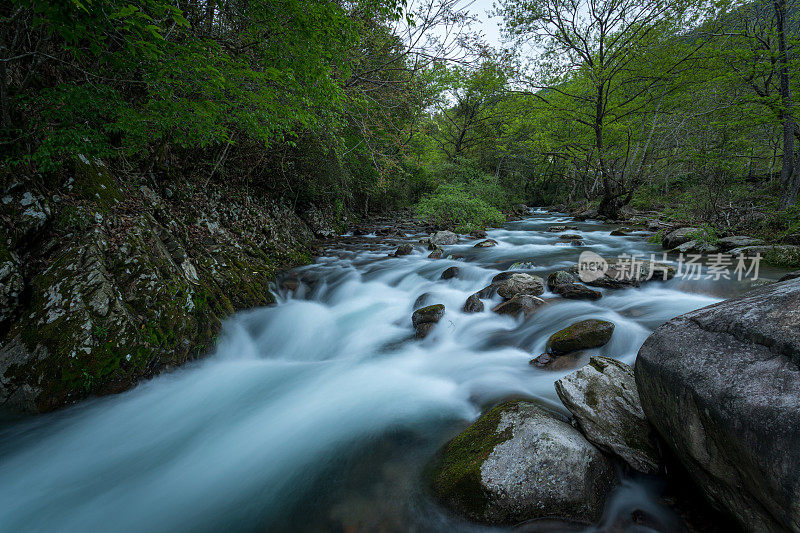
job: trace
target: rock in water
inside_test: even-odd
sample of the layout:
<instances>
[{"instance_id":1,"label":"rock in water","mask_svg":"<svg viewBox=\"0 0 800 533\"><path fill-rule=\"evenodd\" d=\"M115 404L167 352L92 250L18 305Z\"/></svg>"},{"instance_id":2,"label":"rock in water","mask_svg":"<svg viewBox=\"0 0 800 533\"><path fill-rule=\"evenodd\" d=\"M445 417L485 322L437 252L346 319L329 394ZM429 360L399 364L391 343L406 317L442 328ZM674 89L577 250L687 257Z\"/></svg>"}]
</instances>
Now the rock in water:
<instances>
[{"instance_id":1,"label":"rock in water","mask_svg":"<svg viewBox=\"0 0 800 533\"><path fill-rule=\"evenodd\" d=\"M440 259L443 257L444 253L442 249L438 247L436 247L428 256L428 258L435 259Z\"/></svg>"},{"instance_id":2,"label":"rock in water","mask_svg":"<svg viewBox=\"0 0 800 533\"><path fill-rule=\"evenodd\" d=\"M588 523L595 522L600 518L606 497L615 482L615 473L610 461L573 427L531 402L511 401L495 407L447 444L429 469L430 485L435 495L448 507L473 520L494 525L509 525L533 519L546 517Z\"/></svg>"},{"instance_id":3,"label":"rock in water","mask_svg":"<svg viewBox=\"0 0 800 533\"><path fill-rule=\"evenodd\" d=\"M557 271L550 274L547 279L547 286L550 291L554 291L557 286L562 285L567 285L575 283L577 281L575 276L565 271Z\"/></svg>"},{"instance_id":4,"label":"rock in water","mask_svg":"<svg viewBox=\"0 0 800 533\"><path fill-rule=\"evenodd\" d=\"M609 342L613 333L615 326L612 322L594 319L590 319L578 322L553 334L549 339L547 345L547 351L556 354L563 354L579 350L599 347L604 345Z\"/></svg>"},{"instance_id":5,"label":"rock in water","mask_svg":"<svg viewBox=\"0 0 800 533\"><path fill-rule=\"evenodd\" d=\"M665 235L662 239L662 247L665 249L672 249L691 240L692 240L691 235L698 231L698 228L690 227L685 227L673 231Z\"/></svg>"},{"instance_id":6,"label":"rock in water","mask_svg":"<svg viewBox=\"0 0 800 533\"><path fill-rule=\"evenodd\" d=\"M438 231L431 236L430 241L431 245L438 246L448 245L452 245L456 244L458 240L458 236L454 233L449 231Z\"/></svg>"},{"instance_id":7,"label":"rock in water","mask_svg":"<svg viewBox=\"0 0 800 533\"><path fill-rule=\"evenodd\" d=\"M603 450L617 455L638 471L653 474L659 470L659 458L651 428L643 412L631 367L617 360L605 357L592 356L588 365L555 382L556 391L563 404L574 416L582 433L593 443Z\"/></svg>"},{"instance_id":8,"label":"rock in water","mask_svg":"<svg viewBox=\"0 0 800 533\"><path fill-rule=\"evenodd\" d=\"M596 300L602 298L602 293L591 289L583 285L576 283L565 285L560 285L554 288L553 291L566 299L583 299Z\"/></svg>"},{"instance_id":9,"label":"rock in water","mask_svg":"<svg viewBox=\"0 0 800 533\"><path fill-rule=\"evenodd\" d=\"M509 277L499 282L497 292L500 296L506 299L510 299L519 294L526 294L536 296L543 294L544 290L544 282L540 277L522 273L512 273Z\"/></svg>"},{"instance_id":10,"label":"rock in water","mask_svg":"<svg viewBox=\"0 0 800 533\"><path fill-rule=\"evenodd\" d=\"M484 305L480 298L479 298L478 294L474 294L469 296L465 303L462 310L466 313L476 313L484 311Z\"/></svg>"},{"instance_id":11,"label":"rock in water","mask_svg":"<svg viewBox=\"0 0 800 533\"><path fill-rule=\"evenodd\" d=\"M437 322L441 319L444 314L445 308L444 304L434 304L416 310L412 315L412 323L415 329L416 337L419 338L424 338L430 331Z\"/></svg>"},{"instance_id":12,"label":"rock in water","mask_svg":"<svg viewBox=\"0 0 800 533\"><path fill-rule=\"evenodd\" d=\"M401 244L397 249L392 255L397 257L406 255L410 255L413 251L413 246L410 244Z\"/></svg>"},{"instance_id":13,"label":"rock in water","mask_svg":"<svg viewBox=\"0 0 800 533\"><path fill-rule=\"evenodd\" d=\"M540 307L546 303L545 300L538 297L525 294L518 294L509 300L503 302L496 306L493 311L499 314L507 314L515 317L524 312L526 317L534 313Z\"/></svg>"},{"instance_id":14,"label":"rock in water","mask_svg":"<svg viewBox=\"0 0 800 533\"><path fill-rule=\"evenodd\" d=\"M734 516L747 531L800 531L800 370L800 279L762 287L746 294L675 318L657 329L645 342L639 352L635 368L636 381L645 415L711 500Z\"/></svg>"},{"instance_id":15,"label":"rock in water","mask_svg":"<svg viewBox=\"0 0 800 533\"><path fill-rule=\"evenodd\" d=\"M484 248L493 247L498 245L498 242L492 239L488 239L483 241L482 241L474 245L475 248Z\"/></svg>"},{"instance_id":16,"label":"rock in water","mask_svg":"<svg viewBox=\"0 0 800 533\"><path fill-rule=\"evenodd\" d=\"M460 271L459 267L451 266L442 272L440 279L444 280L448 280L457 277Z\"/></svg>"}]
</instances>

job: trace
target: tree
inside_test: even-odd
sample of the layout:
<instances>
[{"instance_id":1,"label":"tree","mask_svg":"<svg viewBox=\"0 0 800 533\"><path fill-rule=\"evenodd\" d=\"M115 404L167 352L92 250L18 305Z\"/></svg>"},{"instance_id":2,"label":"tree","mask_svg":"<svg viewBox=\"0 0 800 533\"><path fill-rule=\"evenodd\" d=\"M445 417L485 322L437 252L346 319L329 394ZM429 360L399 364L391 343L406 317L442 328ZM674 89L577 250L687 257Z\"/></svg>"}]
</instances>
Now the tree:
<instances>
[{"instance_id":1,"label":"tree","mask_svg":"<svg viewBox=\"0 0 800 533\"><path fill-rule=\"evenodd\" d=\"M593 167L600 176L602 188L600 213L616 219L622 207L629 202L637 184L626 183L622 166L613 164L613 153L630 153L626 137L620 138L614 130L625 118L658 101L662 92L654 89L683 69L706 41L699 39L686 41L677 54L659 55L659 63L656 67L646 59L692 26L695 21L709 14L713 4L705 1L569 0L535 0L523 3L501 0L500 9L505 21L507 33L516 39L519 44L533 44L540 52L540 67L525 79L529 91L592 132ZM634 69L638 65L647 65L647 69Z\"/></svg>"}]
</instances>

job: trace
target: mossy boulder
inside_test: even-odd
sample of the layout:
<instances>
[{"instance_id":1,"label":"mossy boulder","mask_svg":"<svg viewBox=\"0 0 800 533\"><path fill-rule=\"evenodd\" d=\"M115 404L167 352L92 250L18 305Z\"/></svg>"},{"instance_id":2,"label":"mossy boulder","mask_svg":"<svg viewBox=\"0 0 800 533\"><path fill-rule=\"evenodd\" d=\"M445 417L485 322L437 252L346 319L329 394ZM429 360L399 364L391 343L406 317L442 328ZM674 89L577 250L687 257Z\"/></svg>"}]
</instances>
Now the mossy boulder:
<instances>
[{"instance_id":1,"label":"mossy boulder","mask_svg":"<svg viewBox=\"0 0 800 533\"><path fill-rule=\"evenodd\" d=\"M486 239L474 245L475 248L486 248L493 247L498 245L498 241L491 239Z\"/></svg>"},{"instance_id":2,"label":"mossy boulder","mask_svg":"<svg viewBox=\"0 0 800 533\"><path fill-rule=\"evenodd\" d=\"M428 482L435 497L449 508L468 519L493 525L509 525L544 517L583 523L594 523L600 518L606 497L615 483L615 472L609 460L568 423L534 403L525 401L509 401L491 409L446 445L427 469Z\"/></svg>"},{"instance_id":3,"label":"mossy boulder","mask_svg":"<svg viewBox=\"0 0 800 533\"><path fill-rule=\"evenodd\" d=\"M655 443L655 433L644 415L635 381L633 368L612 358L592 356L588 365L556 381L555 386L558 395L564 405L573 415L581 432L594 444L603 450L618 456L639 472L654 474L659 470L660 459Z\"/></svg>"},{"instance_id":4,"label":"mossy boulder","mask_svg":"<svg viewBox=\"0 0 800 533\"><path fill-rule=\"evenodd\" d=\"M569 353L574 351L600 347L608 343L612 336L615 326L612 322L594 319L590 319L575 323L551 335L547 343L547 351L556 355Z\"/></svg>"}]
</instances>

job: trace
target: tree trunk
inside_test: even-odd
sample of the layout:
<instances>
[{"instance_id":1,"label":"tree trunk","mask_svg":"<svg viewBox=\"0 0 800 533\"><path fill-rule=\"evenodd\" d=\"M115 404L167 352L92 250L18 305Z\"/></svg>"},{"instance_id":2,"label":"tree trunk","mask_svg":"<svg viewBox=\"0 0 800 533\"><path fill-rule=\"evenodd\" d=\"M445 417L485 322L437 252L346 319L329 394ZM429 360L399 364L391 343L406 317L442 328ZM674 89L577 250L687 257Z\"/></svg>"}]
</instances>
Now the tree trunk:
<instances>
[{"instance_id":1,"label":"tree trunk","mask_svg":"<svg viewBox=\"0 0 800 533\"><path fill-rule=\"evenodd\" d=\"M786 7L786 0L773 0L776 18L779 53L778 61L779 67L781 104L780 118L783 129L783 154L782 158L780 207L785 208L796 203L798 191L798 169L795 164L794 134L795 126L792 110L792 104L785 29Z\"/></svg>"}]
</instances>

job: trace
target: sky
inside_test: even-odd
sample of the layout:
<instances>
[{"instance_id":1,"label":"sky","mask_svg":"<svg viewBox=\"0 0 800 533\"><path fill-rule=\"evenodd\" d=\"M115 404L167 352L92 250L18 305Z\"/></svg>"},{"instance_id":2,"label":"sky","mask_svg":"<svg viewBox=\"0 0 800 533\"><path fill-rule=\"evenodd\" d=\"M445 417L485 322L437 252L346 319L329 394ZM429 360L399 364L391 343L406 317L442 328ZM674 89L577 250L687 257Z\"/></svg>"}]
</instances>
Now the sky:
<instances>
[{"instance_id":1,"label":"sky","mask_svg":"<svg viewBox=\"0 0 800 533\"><path fill-rule=\"evenodd\" d=\"M479 18L479 23L475 25L475 29L479 30L483 34L486 41L494 47L500 47L502 43L500 33L502 22L502 17L490 17L487 12L493 10L493 6L494 0L474 0L467 8L469 12L475 15Z\"/></svg>"}]
</instances>

